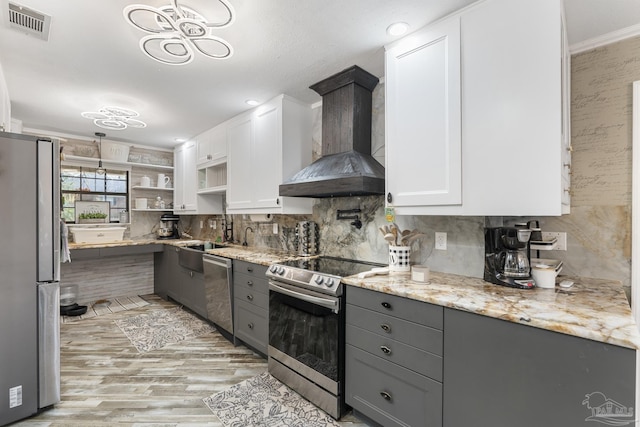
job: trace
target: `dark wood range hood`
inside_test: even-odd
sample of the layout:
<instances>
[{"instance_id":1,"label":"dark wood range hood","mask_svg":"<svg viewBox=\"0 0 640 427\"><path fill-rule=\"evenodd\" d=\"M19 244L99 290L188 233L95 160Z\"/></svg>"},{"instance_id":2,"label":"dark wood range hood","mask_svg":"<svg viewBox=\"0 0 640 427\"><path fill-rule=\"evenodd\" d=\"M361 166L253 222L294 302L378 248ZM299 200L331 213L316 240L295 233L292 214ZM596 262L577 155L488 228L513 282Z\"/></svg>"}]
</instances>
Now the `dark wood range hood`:
<instances>
[{"instance_id":1,"label":"dark wood range hood","mask_svg":"<svg viewBox=\"0 0 640 427\"><path fill-rule=\"evenodd\" d=\"M379 82L378 78L357 66L353 66L309 87L323 96L322 111L322 157L303 169L279 187L280 196L319 198L385 194L385 168L376 160L371 155L372 91Z\"/></svg>"}]
</instances>

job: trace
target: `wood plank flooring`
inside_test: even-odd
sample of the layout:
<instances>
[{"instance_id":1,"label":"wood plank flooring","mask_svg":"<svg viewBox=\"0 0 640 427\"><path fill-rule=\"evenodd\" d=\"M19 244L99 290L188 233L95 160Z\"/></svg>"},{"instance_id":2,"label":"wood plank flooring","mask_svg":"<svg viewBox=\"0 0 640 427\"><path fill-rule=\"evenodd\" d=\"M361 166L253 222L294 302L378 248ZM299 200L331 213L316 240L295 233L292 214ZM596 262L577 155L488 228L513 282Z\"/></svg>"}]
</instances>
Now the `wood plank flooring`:
<instances>
[{"instance_id":1,"label":"wood plank flooring","mask_svg":"<svg viewBox=\"0 0 640 427\"><path fill-rule=\"evenodd\" d=\"M216 332L170 345L148 353L139 353L113 321L121 318L176 305L153 295L143 297L151 303L147 306L68 323L61 324L61 403L31 418L11 425L22 427L76 427L129 426L133 427L152 426L199 426L224 427L221 423L202 402L203 398L265 371L267 365L264 359L242 345L235 347ZM346 427L359 427L366 426L349 414L339 423Z\"/></svg>"}]
</instances>

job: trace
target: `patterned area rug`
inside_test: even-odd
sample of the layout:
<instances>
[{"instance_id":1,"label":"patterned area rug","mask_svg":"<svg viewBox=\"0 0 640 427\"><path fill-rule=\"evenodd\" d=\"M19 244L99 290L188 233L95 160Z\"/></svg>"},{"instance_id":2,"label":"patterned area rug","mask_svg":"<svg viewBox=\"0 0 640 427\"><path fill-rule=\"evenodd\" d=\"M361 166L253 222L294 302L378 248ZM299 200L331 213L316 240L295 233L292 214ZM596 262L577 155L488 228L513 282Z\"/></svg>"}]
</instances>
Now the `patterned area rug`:
<instances>
[{"instance_id":1,"label":"patterned area rug","mask_svg":"<svg viewBox=\"0 0 640 427\"><path fill-rule=\"evenodd\" d=\"M139 296L130 296L128 297L120 297L109 300L109 304L102 304L95 301L87 304L83 303L79 305L87 305L88 308L85 314L77 316L71 316L61 315L61 323L67 323L93 318L97 316L119 312L137 308L149 305L149 302Z\"/></svg>"},{"instance_id":2,"label":"patterned area rug","mask_svg":"<svg viewBox=\"0 0 640 427\"><path fill-rule=\"evenodd\" d=\"M146 314L142 314L115 321L116 324L129 339L136 349L141 353L159 349L165 346L214 331L215 329L212 325L179 308L158 310Z\"/></svg>"},{"instance_id":3,"label":"patterned area rug","mask_svg":"<svg viewBox=\"0 0 640 427\"><path fill-rule=\"evenodd\" d=\"M226 427L242 427L246 426L263 427L280 427L284 426L295 427L341 427L332 418L272 376L266 372L204 399L204 402Z\"/></svg>"}]
</instances>

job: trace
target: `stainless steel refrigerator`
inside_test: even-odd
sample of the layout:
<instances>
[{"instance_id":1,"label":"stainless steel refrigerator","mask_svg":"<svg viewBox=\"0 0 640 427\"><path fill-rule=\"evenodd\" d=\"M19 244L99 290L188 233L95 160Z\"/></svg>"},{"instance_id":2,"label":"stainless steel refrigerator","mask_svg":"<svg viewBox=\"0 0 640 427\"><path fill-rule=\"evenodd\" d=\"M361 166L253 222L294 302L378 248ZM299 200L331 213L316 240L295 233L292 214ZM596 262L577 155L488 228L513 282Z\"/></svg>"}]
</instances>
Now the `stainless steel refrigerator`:
<instances>
[{"instance_id":1,"label":"stainless steel refrigerator","mask_svg":"<svg viewBox=\"0 0 640 427\"><path fill-rule=\"evenodd\" d=\"M60 401L60 342L59 289L60 229L59 143L54 140L0 132L0 422L1 426L32 415Z\"/></svg>"}]
</instances>

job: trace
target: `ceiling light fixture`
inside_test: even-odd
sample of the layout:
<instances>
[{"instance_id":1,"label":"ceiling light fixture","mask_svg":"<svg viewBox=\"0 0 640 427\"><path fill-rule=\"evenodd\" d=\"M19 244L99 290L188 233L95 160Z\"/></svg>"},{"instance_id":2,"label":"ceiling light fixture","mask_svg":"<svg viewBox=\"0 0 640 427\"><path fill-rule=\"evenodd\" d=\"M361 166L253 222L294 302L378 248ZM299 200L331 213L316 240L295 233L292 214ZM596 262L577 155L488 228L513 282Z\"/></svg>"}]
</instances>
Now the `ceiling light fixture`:
<instances>
[{"instance_id":1,"label":"ceiling light fixture","mask_svg":"<svg viewBox=\"0 0 640 427\"><path fill-rule=\"evenodd\" d=\"M114 130L123 130L128 127L137 128L145 128L147 124L133 117L139 117L139 113L133 110L117 107L109 106L100 108L98 112L85 112L81 113L82 117L94 120L95 125L102 128Z\"/></svg>"},{"instance_id":2,"label":"ceiling light fixture","mask_svg":"<svg viewBox=\"0 0 640 427\"><path fill-rule=\"evenodd\" d=\"M106 171L106 170L103 166L101 155L101 139L106 136L106 134L101 132L96 132L94 135L99 138L98 152L99 154L99 162L98 167L96 170L96 174L99 175L105 175Z\"/></svg>"},{"instance_id":3,"label":"ceiling light fixture","mask_svg":"<svg viewBox=\"0 0 640 427\"><path fill-rule=\"evenodd\" d=\"M248 99L244 102L247 104L251 106L256 106L260 104L259 101L258 101L254 99Z\"/></svg>"},{"instance_id":4,"label":"ceiling light fixture","mask_svg":"<svg viewBox=\"0 0 640 427\"><path fill-rule=\"evenodd\" d=\"M125 19L133 26L149 35L142 37L139 43L141 49L149 57L161 63L172 65L184 65L193 61L196 50L207 57L215 59L227 59L233 55L233 48L228 42L221 38L210 34L211 30L224 28L229 26L235 21L235 12L228 0L218 0L222 17L214 22L209 21L199 12L186 6L179 5L177 0L171 0L169 5L156 8L148 5L134 4L125 7L123 11Z\"/></svg>"},{"instance_id":5,"label":"ceiling light fixture","mask_svg":"<svg viewBox=\"0 0 640 427\"><path fill-rule=\"evenodd\" d=\"M187 139L185 138L174 138L175 142L179 143L183 143L187 141Z\"/></svg>"},{"instance_id":6,"label":"ceiling light fixture","mask_svg":"<svg viewBox=\"0 0 640 427\"><path fill-rule=\"evenodd\" d=\"M387 34L388 34L392 36L397 36L402 35L406 33L409 27L409 25L405 22L397 22L388 26L386 30Z\"/></svg>"}]
</instances>

